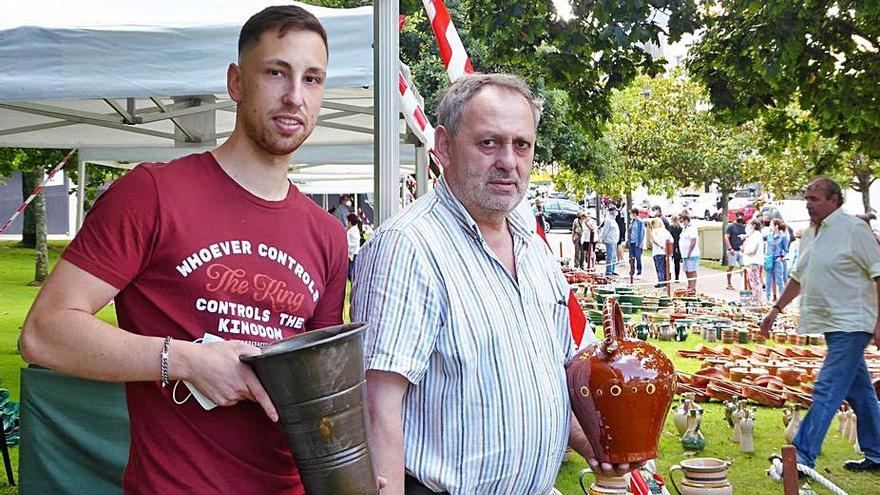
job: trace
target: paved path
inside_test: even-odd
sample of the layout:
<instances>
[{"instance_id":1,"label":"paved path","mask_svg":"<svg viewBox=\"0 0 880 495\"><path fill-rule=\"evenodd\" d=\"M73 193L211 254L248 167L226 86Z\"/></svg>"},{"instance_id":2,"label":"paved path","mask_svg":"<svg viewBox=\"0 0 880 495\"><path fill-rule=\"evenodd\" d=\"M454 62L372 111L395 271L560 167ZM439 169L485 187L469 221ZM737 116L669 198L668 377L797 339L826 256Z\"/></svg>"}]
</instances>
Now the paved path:
<instances>
[{"instance_id":1,"label":"paved path","mask_svg":"<svg viewBox=\"0 0 880 495\"><path fill-rule=\"evenodd\" d=\"M734 273L731 279L736 290L727 290L727 280L724 271L707 268L701 266L698 273L697 291L710 296L725 300L739 300L739 291L743 286L742 273ZM571 233L560 230L553 230L548 235L548 241L554 253L560 257L560 248L562 257L572 259L574 252L574 247L571 241ZM656 274L652 257L648 255L642 255L643 275L642 280L635 280L635 283L650 287L650 282L658 280ZM673 288L687 288L686 280L682 270L680 277L680 281L673 284ZM626 273L628 278L628 265L618 267L618 274Z\"/></svg>"}]
</instances>

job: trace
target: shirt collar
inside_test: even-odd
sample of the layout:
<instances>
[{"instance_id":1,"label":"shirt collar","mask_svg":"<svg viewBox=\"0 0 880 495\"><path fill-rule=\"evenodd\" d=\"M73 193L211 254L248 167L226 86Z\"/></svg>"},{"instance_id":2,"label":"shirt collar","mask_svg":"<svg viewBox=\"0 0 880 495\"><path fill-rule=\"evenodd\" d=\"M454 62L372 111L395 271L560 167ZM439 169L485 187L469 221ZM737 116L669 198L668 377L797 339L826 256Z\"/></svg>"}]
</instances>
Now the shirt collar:
<instances>
[{"instance_id":1,"label":"shirt collar","mask_svg":"<svg viewBox=\"0 0 880 495\"><path fill-rule=\"evenodd\" d=\"M824 219L822 221L819 228L823 228L831 226L837 223L842 220L844 215L842 207L839 207L831 213Z\"/></svg>"},{"instance_id":2,"label":"shirt collar","mask_svg":"<svg viewBox=\"0 0 880 495\"><path fill-rule=\"evenodd\" d=\"M475 237L482 239L482 235L477 224L461 202L454 194L445 178L442 176L435 189L439 201L446 206L456 220L461 226ZM524 198L521 203L508 214L506 218L511 232L515 237L528 238L536 232L536 227L531 208ZM524 214L524 210L528 210L528 215Z\"/></svg>"}]
</instances>

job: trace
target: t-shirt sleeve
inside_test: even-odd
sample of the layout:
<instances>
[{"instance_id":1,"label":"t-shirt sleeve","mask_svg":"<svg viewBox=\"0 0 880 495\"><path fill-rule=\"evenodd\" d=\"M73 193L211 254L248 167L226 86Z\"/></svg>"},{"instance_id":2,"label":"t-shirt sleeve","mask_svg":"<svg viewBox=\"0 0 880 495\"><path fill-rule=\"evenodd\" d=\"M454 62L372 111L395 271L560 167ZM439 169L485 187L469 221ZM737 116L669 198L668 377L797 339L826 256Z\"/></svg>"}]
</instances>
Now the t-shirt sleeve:
<instances>
[{"instance_id":1,"label":"t-shirt sleeve","mask_svg":"<svg viewBox=\"0 0 880 495\"><path fill-rule=\"evenodd\" d=\"M880 246L868 225L860 221L854 227L852 235L852 247L851 251L856 263L869 274L870 278L875 278L880 277Z\"/></svg>"},{"instance_id":2,"label":"t-shirt sleeve","mask_svg":"<svg viewBox=\"0 0 880 495\"><path fill-rule=\"evenodd\" d=\"M323 295L319 298L312 316L306 323L306 330L313 330L341 324L343 320L342 316L345 298L348 266L348 254L347 235L337 227L334 232L329 243L328 268L328 276Z\"/></svg>"},{"instance_id":3,"label":"t-shirt sleeve","mask_svg":"<svg viewBox=\"0 0 880 495\"><path fill-rule=\"evenodd\" d=\"M370 325L365 333L365 369L398 373L414 384L418 384L424 377L440 331L444 324L443 306L439 286L426 262L425 254L419 252L403 232L396 231L384 231L364 245L358 256L352 292L352 321L364 321Z\"/></svg>"},{"instance_id":4,"label":"t-shirt sleeve","mask_svg":"<svg viewBox=\"0 0 880 495\"><path fill-rule=\"evenodd\" d=\"M150 172L143 166L138 166L114 182L97 200L85 218L82 228L62 255L64 259L120 290L129 284L148 264L157 239L160 210L156 184Z\"/></svg>"}]
</instances>

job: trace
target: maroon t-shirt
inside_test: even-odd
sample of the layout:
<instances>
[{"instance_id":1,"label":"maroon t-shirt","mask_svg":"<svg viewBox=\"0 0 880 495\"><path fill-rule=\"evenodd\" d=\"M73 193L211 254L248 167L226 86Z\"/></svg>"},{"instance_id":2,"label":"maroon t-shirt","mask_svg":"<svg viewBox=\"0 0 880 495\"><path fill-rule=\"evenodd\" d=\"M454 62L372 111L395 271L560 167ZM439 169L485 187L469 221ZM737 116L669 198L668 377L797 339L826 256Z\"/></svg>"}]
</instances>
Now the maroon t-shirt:
<instances>
[{"instance_id":1,"label":"maroon t-shirt","mask_svg":"<svg viewBox=\"0 0 880 495\"><path fill-rule=\"evenodd\" d=\"M133 333L192 341L208 333L227 339L240 339L259 346L309 330L341 323L348 261L346 235L340 223L291 185L286 199L273 202L253 196L228 176L210 153L192 155L164 164L142 164L115 182L96 202L78 235L63 254L63 258L121 290L114 300L119 326ZM304 493L280 425L271 422L257 403L249 401L205 412L193 397L180 406L171 400L172 387L162 388L158 382L127 382L126 391L131 427L131 448L124 480L125 493L142 494L171 493ZM176 394L179 400L189 391L181 383Z\"/></svg>"}]
</instances>

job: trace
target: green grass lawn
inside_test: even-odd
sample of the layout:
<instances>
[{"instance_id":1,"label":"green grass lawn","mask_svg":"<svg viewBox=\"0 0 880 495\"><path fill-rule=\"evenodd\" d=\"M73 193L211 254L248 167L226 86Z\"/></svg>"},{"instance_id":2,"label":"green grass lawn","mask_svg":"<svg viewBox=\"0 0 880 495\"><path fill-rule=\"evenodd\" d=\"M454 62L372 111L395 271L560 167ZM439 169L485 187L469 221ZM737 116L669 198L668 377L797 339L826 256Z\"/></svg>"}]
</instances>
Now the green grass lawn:
<instances>
[{"instance_id":1,"label":"green grass lawn","mask_svg":"<svg viewBox=\"0 0 880 495\"><path fill-rule=\"evenodd\" d=\"M756 453L752 455L741 454L737 445L730 440L732 432L724 420L721 404L713 402L701 405L705 409L702 430L707 440L707 448L698 456L715 457L732 461L729 474L736 493L766 494L782 492L781 485L772 482L763 472L769 465L766 459L768 454L779 451L784 442L781 409L759 407L755 432ZM2 386L10 390L15 400L19 399L19 370L24 364L19 355L16 344L25 315L38 289L27 285L33 278L34 255L32 250L17 248L13 242L0 242L0 378ZM858 458L853 449L836 431L836 420L825 442L818 466L828 477L851 495L868 495L880 493L880 475L852 474L842 469L843 460ZM666 477L670 466L688 457L681 446L670 419L661 437L659 464L660 472ZM557 487L566 495L582 494L576 478L586 463L576 455L568 462L564 463L557 479ZM674 362L678 370L695 371L700 366L698 361L679 358L674 351L681 349L692 349L698 341L691 335L686 343L655 342ZM50 258L53 265L66 243L54 243L50 244ZM108 307L98 314L101 318L111 322L115 321L112 308ZM17 493L16 489L0 480L0 495ZM18 464L18 448L12 448L11 452L16 472ZM817 494L830 493L822 487L816 487ZM348 321L348 306L346 302L344 317Z\"/></svg>"}]
</instances>

